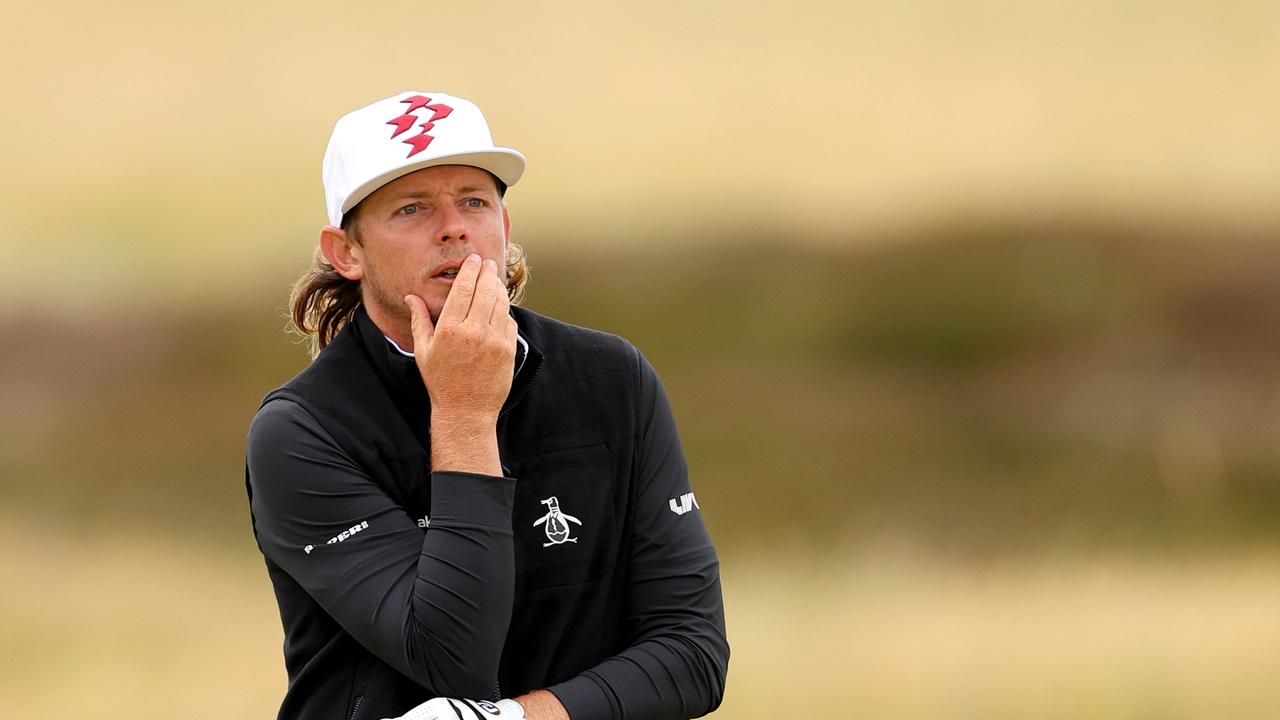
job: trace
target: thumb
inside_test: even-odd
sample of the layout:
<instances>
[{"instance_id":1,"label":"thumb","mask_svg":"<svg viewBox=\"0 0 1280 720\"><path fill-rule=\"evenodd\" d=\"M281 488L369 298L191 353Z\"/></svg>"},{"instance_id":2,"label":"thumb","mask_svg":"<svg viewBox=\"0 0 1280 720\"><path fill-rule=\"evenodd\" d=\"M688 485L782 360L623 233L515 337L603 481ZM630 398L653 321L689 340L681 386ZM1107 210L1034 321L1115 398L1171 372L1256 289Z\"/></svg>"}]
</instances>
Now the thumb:
<instances>
[{"instance_id":1,"label":"thumb","mask_svg":"<svg viewBox=\"0 0 1280 720\"><path fill-rule=\"evenodd\" d=\"M411 313L411 331L414 341L415 355L421 356L426 350L434 333L434 326L425 302L418 296L410 294L403 298Z\"/></svg>"}]
</instances>

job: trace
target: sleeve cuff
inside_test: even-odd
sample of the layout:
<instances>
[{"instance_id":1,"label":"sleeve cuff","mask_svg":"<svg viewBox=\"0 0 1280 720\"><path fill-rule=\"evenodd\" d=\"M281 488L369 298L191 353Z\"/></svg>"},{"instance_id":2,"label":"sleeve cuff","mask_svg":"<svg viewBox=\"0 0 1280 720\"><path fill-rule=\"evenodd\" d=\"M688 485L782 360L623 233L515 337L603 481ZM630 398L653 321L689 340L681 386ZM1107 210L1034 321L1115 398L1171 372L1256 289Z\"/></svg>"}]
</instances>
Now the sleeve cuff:
<instances>
[{"instance_id":1,"label":"sleeve cuff","mask_svg":"<svg viewBox=\"0 0 1280 720\"><path fill-rule=\"evenodd\" d=\"M608 694L598 681L587 674L581 674L547 689L558 698L572 720L604 720L616 716Z\"/></svg>"},{"instance_id":2,"label":"sleeve cuff","mask_svg":"<svg viewBox=\"0 0 1280 720\"><path fill-rule=\"evenodd\" d=\"M439 471L431 473L431 523L456 523L487 526L510 532L516 482L513 478L452 471Z\"/></svg>"}]
</instances>

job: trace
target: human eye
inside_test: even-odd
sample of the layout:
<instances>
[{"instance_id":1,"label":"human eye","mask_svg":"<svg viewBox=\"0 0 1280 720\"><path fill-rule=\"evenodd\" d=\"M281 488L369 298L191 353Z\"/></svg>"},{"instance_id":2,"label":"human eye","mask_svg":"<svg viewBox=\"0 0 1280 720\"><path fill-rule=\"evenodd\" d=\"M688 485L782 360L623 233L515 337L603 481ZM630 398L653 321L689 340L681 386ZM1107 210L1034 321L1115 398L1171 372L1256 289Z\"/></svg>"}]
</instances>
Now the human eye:
<instances>
[{"instance_id":1,"label":"human eye","mask_svg":"<svg viewBox=\"0 0 1280 720\"><path fill-rule=\"evenodd\" d=\"M418 213L418 207L416 203L413 203L400 208L397 212L397 214L402 215L412 215Z\"/></svg>"},{"instance_id":2,"label":"human eye","mask_svg":"<svg viewBox=\"0 0 1280 720\"><path fill-rule=\"evenodd\" d=\"M471 197L464 200L465 207L476 209L482 208L487 205L483 199L476 197Z\"/></svg>"}]
</instances>

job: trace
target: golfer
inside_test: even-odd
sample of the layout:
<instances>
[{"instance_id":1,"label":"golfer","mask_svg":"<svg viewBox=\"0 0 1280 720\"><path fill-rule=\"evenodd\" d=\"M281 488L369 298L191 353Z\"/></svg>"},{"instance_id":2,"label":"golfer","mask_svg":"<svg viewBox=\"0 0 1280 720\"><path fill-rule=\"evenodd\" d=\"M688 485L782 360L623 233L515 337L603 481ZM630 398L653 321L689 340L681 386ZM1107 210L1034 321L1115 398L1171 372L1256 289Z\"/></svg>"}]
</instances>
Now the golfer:
<instances>
[{"instance_id":1,"label":"golfer","mask_svg":"<svg viewBox=\"0 0 1280 720\"><path fill-rule=\"evenodd\" d=\"M526 169L523 154L494 144L482 111L470 101L440 92L408 92L374 102L339 119L322 164L327 214L312 267L294 288L291 311L297 329L311 336L316 355L301 373L266 396L249 428L246 475L253 526L282 615L288 688L278 716L287 720L478 717L587 720L696 717L720 705L729 660L717 558L692 487L670 407L655 371L635 347L617 336L569 325L515 305L529 276L523 251L510 241L512 224L504 198Z\"/></svg>"}]
</instances>

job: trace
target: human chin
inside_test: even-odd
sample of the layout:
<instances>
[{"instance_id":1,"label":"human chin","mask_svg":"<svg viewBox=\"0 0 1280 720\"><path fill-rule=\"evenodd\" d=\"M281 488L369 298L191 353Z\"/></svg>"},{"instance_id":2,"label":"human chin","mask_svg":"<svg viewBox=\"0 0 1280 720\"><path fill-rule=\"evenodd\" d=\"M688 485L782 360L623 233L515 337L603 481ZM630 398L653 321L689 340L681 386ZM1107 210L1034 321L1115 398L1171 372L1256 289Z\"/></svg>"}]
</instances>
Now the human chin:
<instances>
[{"instance_id":1,"label":"human chin","mask_svg":"<svg viewBox=\"0 0 1280 720\"><path fill-rule=\"evenodd\" d=\"M424 283L425 287L420 287L415 291L423 300L427 307L433 322L437 320L447 299L450 286L441 284L438 280L429 280Z\"/></svg>"}]
</instances>

